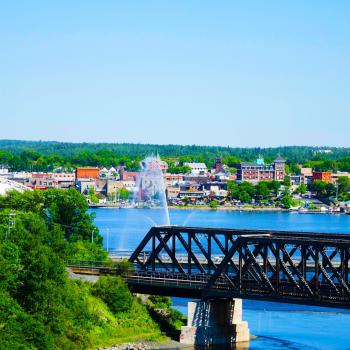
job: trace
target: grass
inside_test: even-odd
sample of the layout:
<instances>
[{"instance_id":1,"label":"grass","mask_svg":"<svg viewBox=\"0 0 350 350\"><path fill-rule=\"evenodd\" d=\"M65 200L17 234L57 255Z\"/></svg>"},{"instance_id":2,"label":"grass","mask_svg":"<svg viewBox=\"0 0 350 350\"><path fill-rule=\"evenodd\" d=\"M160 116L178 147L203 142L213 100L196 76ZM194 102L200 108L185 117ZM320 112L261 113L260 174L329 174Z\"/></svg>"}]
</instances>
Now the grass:
<instances>
[{"instance_id":1,"label":"grass","mask_svg":"<svg viewBox=\"0 0 350 350\"><path fill-rule=\"evenodd\" d=\"M96 317L96 324L92 329L88 336L89 337L90 349L96 349L97 347L108 346L130 342L145 341L150 341L163 342L169 340L161 331L157 323L152 319L144 305L142 305L135 297L131 309L127 312L116 315L113 315L106 305L100 299L90 296L88 302L89 311Z\"/></svg>"}]
</instances>

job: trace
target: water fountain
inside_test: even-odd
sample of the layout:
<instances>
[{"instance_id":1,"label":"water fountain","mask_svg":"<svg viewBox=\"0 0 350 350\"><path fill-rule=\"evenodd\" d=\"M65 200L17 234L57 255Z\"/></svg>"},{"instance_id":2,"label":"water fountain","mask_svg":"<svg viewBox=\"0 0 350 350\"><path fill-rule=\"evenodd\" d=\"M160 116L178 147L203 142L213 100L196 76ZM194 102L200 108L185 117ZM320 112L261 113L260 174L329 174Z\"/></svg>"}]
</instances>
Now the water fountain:
<instances>
[{"instance_id":1,"label":"water fountain","mask_svg":"<svg viewBox=\"0 0 350 350\"><path fill-rule=\"evenodd\" d=\"M151 217L147 215L147 217L153 221L154 225L170 225L169 213L168 208L166 194L166 188L162 168L162 162L158 154L157 156L150 156L145 158L141 163L142 170L138 179L137 185L134 191L133 198L134 207L139 208L152 208L157 210L156 216Z\"/></svg>"}]
</instances>

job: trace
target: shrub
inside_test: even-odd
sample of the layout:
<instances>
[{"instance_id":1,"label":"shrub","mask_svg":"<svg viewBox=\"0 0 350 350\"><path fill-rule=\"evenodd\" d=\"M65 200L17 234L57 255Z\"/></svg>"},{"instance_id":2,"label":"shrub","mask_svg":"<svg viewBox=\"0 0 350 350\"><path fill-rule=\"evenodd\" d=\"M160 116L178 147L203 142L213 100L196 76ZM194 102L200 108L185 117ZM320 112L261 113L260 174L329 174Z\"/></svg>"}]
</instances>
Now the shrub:
<instances>
[{"instance_id":1,"label":"shrub","mask_svg":"<svg viewBox=\"0 0 350 350\"><path fill-rule=\"evenodd\" d=\"M119 277L103 276L93 285L93 294L103 300L114 314L121 312L125 312L129 310L133 302L133 298L124 281Z\"/></svg>"}]
</instances>

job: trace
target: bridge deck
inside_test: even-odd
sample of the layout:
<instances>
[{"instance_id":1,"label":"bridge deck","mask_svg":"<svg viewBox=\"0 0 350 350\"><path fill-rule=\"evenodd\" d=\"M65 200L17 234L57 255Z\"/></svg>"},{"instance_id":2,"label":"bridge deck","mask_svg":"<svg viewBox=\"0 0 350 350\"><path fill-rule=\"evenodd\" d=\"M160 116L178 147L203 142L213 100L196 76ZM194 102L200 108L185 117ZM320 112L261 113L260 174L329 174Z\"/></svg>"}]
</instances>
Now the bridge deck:
<instances>
[{"instance_id":1,"label":"bridge deck","mask_svg":"<svg viewBox=\"0 0 350 350\"><path fill-rule=\"evenodd\" d=\"M223 229L167 226L152 228L129 258L135 269L123 275L131 290L138 293L144 293L201 298L203 299L236 297L346 308L350 308L350 274L349 270L350 252L350 235L309 232L298 232L259 230ZM116 269L100 266L74 266L75 271L96 274L119 274Z\"/></svg>"}]
</instances>

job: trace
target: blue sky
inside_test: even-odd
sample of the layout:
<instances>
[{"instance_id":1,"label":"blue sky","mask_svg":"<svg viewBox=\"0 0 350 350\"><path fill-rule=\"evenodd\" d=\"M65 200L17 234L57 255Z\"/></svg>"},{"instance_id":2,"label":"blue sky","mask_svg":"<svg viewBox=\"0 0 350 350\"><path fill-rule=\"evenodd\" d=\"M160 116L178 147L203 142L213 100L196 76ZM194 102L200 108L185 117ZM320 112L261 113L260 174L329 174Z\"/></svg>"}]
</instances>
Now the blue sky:
<instances>
[{"instance_id":1,"label":"blue sky","mask_svg":"<svg viewBox=\"0 0 350 350\"><path fill-rule=\"evenodd\" d=\"M68 1L2 0L0 6L0 138L43 140L164 143L243 146L318 145L350 146L350 1L210 1L200 0L166 1Z\"/></svg>"}]
</instances>

